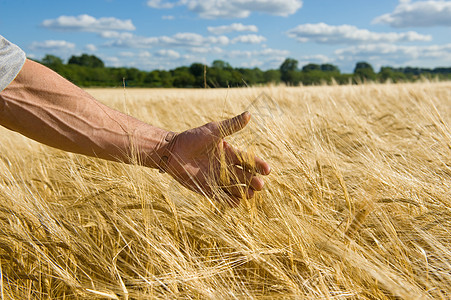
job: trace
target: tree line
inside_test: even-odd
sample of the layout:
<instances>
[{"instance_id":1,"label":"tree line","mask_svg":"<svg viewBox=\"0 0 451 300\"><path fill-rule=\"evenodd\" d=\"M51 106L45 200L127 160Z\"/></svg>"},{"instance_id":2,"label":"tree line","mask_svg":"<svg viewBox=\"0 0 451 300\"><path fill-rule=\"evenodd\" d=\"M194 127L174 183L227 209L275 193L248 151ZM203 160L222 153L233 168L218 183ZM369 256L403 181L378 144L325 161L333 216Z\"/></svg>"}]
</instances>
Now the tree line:
<instances>
[{"instance_id":1,"label":"tree line","mask_svg":"<svg viewBox=\"0 0 451 300\"><path fill-rule=\"evenodd\" d=\"M136 68L114 67L105 67L104 61L93 55L83 54L79 56L72 56L65 64L60 57L52 55L46 55L40 62L58 73L75 84L84 87L115 87L124 85L129 87L190 88L237 87L284 83L291 86L301 85L311 85L336 83L341 84L360 83L366 81L385 82L389 80L395 82L415 81L423 77L432 79L437 78L441 80L451 80L451 68L442 67L433 69L412 67L396 68L388 66L383 66L377 74L368 62L357 62L352 74L343 74L337 66L330 64L308 64L300 68L297 60L290 58L285 59L278 69L272 69L264 71L258 68L234 68L227 62L220 60L216 60L209 66L199 63L194 63L189 66L183 66L170 70L162 70L144 71Z\"/></svg>"}]
</instances>

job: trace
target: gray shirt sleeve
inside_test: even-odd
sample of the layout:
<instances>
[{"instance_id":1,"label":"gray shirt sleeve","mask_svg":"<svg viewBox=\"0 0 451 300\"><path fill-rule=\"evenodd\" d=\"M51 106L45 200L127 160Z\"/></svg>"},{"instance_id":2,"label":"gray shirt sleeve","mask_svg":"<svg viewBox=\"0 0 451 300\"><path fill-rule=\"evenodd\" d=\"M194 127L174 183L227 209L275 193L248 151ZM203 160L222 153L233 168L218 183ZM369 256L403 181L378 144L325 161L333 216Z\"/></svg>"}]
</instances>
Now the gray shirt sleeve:
<instances>
[{"instance_id":1,"label":"gray shirt sleeve","mask_svg":"<svg viewBox=\"0 0 451 300\"><path fill-rule=\"evenodd\" d=\"M0 35L0 92L8 86L14 79L20 71L26 59L25 53L17 46L11 43Z\"/></svg>"}]
</instances>

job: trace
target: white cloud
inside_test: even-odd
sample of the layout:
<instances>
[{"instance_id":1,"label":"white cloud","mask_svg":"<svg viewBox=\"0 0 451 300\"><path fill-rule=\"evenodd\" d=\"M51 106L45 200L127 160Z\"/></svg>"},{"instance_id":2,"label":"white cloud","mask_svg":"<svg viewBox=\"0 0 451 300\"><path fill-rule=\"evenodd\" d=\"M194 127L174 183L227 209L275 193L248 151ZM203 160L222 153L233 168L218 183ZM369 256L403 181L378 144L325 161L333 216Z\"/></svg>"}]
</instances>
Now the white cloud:
<instances>
[{"instance_id":1,"label":"white cloud","mask_svg":"<svg viewBox=\"0 0 451 300\"><path fill-rule=\"evenodd\" d=\"M227 51L227 53L225 55L226 58L233 58L231 59L238 58L252 58L255 53L256 55L255 51L251 51L235 50L230 50L232 51Z\"/></svg>"},{"instance_id":2,"label":"white cloud","mask_svg":"<svg viewBox=\"0 0 451 300\"><path fill-rule=\"evenodd\" d=\"M272 57L268 58L266 62L265 61L265 66L270 69L279 69L280 65L283 63L286 58L286 56L280 56L276 57Z\"/></svg>"},{"instance_id":3,"label":"white cloud","mask_svg":"<svg viewBox=\"0 0 451 300\"><path fill-rule=\"evenodd\" d=\"M200 63L207 64L207 60L205 57L201 57L194 55L187 54L182 56L183 62L184 65L187 66L192 64L193 63Z\"/></svg>"},{"instance_id":4,"label":"white cloud","mask_svg":"<svg viewBox=\"0 0 451 300\"><path fill-rule=\"evenodd\" d=\"M93 52L97 51L97 47L95 45L91 44L87 44L85 47L86 50Z\"/></svg>"},{"instance_id":5,"label":"white cloud","mask_svg":"<svg viewBox=\"0 0 451 300\"><path fill-rule=\"evenodd\" d=\"M135 56L135 53L127 51L123 51L125 52L119 52L119 56L124 57L131 57Z\"/></svg>"},{"instance_id":6,"label":"white cloud","mask_svg":"<svg viewBox=\"0 0 451 300\"><path fill-rule=\"evenodd\" d=\"M229 51L225 54L225 57L230 58L253 58L258 56L263 57L286 57L290 52L286 50L283 50L267 48L266 49L250 51L235 50Z\"/></svg>"},{"instance_id":7,"label":"white cloud","mask_svg":"<svg viewBox=\"0 0 451 300\"><path fill-rule=\"evenodd\" d=\"M129 33L124 33L120 34L110 34L104 37L110 37L114 39L104 45L109 46L135 48L146 48L155 46L166 47L209 47L213 45L218 45L222 46L230 44L229 38L225 36L209 36L205 37L199 34L193 33L178 33L172 36L146 37L137 36Z\"/></svg>"},{"instance_id":8,"label":"white cloud","mask_svg":"<svg viewBox=\"0 0 451 300\"><path fill-rule=\"evenodd\" d=\"M127 32L107 31L103 31L99 33L102 38L106 38L113 39L111 38L120 39L127 39L132 38L135 36L131 33Z\"/></svg>"},{"instance_id":9,"label":"white cloud","mask_svg":"<svg viewBox=\"0 0 451 300\"><path fill-rule=\"evenodd\" d=\"M176 4L176 3L161 1L163 0L148 0L147 3L148 6L152 8L162 9L166 9L173 8Z\"/></svg>"},{"instance_id":10,"label":"white cloud","mask_svg":"<svg viewBox=\"0 0 451 300\"><path fill-rule=\"evenodd\" d=\"M108 64L106 65L117 67L122 67L126 65L117 57L112 56L104 57L106 56L102 57L102 60L106 62Z\"/></svg>"},{"instance_id":11,"label":"white cloud","mask_svg":"<svg viewBox=\"0 0 451 300\"><path fill-rule=\"evenodd\" d=\"M252 59L254 60L243 62L241 65L241 67L246 68L250 68L261 67L264 63L263 61L255 59Z\"/></svg>"},{"instance_id":12,"label":"white cloud","mask_svg":"<svg viewBox=\"0 0 451 300\"><path fill-rule=\"evenodd\" d=\"M161 49L163 50L159 50L156 54L156 56L169 59L176 59L180 58L180 54L177 52L173 50L169 49Z\"/></svg>"},{"instance_id":13,"label":"white cloud","mask_svg":"<svg viewBox=\"0 0 451 300\"><path fill-rule=\"evenodd\" d=\"M442 64L451 64L451 44L439 45L417 46L411 46L388 44L370 44L368 45L360 45L336 50L335 53L340 60L351 60L370 59L376 61L384 60L396 64L403 64L407 62L419 59L426 60L434 60Z\"/></svg>"},{"instance_id":14,"label":"white cloud","mask_svg":"<svg viewBox=\"0 0 451 300\"><path fill-rule=\"evenodd\" d=\"M161 43L173 46L200 46L212 44L225 45L229 44L229 39L225 36L218 36L220 37L212 36L205 37L195 33L178 33L171 37L163 36L158 38Z\"/></svg>"},{"instance_id":15,"label":"white cloud","mask_svg":"<svg viewBox=\"0 0 451 300\"><path fill-rule=\"evenodd\" d=\"M218 47L203 48L201 47L197 48L195 47L186 49L186 52L182 51L176 51L170 48L164 49L160 49L152 53L145 51L138 52L132 51L119 52L116 57L102 57L107 64L113 66L123 66L134 67L145 70L166 69L173 69L181 65L188 66L195 62L207 64L214 59L234 59L233 65L237 66L271 68L279 68L280 64L282 63L289 53L288 51L268 48L252 51L234 51L231 53ZM214 55L219 53L219 57Z\"/></svg>"},{"instance_id":16,"label":"white cloud","mask_svg":"<svg viewBox=\"0 0 451 300\"><path fill-rule=\"evenodd\" d=\"M302 8L303 0L216 0L212 1L198 0L181 0L177 1L159 0L148 0L147 5L152 8L163 9L170 9L176 6L184 5L191 11L198 14L202 18L212 19L221 18L246 18L252 13L263 13L280 16L286 16L294 14L298 9Z\"/></svg>"},{"instance_id":17,"label":"white cloud","mask_svg":"<svg viewBox=\"0 0 451 300\"><path fill-rule=\"evenodd\" d=\"M249 51L237 50L228 51L224 53L223 57L228 60L229 59L237 61L241 61L240 66L245 67L260 67L264 69L278 69L283 61L290 55L290 52L286 50L275 49L269 48L265 48L265 49Z\"/></svg>"},{"instance_id":18,"label":"white cloud","mask_svg":"<svg viewBox=\"0 0 451 300\"><path fill-rule=\"evenodd\" d=\"M135 57L142 58L149 58L153 56L150 52L146 51L142 51L138 53L133 52L129 51L122 51L124 52L120 52L117 54L121 57L128 58L137 58Z\"/></svg>"},{"instance_id":19,"label":"white cloud","mask_svg":"<svg viewBox=\"0 0 451 300\"><path fill-rule=\"evenodd\" d=\"M255 53L259 55L270 56L286 56L290 54L290 52L286 50L281 50L277 49L265 48L267 49L260 50Z\"/></svg>"},{"instance_id":20,"label":"white cloud","mask_svg":"<svg viewBox=\"0 0 451 300\"><path fill-rule=\"evenodd\" d=\"M302 24L288 31L288 36L297 40L300 42L307 42L312 41L318 43L331 44L354 43L396 42L427 41L429 41L433 38L429 35L423 35L413 31L398 33L393 32L385 33L374 32L364 29L360 29L351 25L345 25L335 26L322 23L315 24Z\"/></svg>"},{"instance_id":21,"label":"white cloud","mask_svg":"<svg viewBox=\"0 0 451 300\"><path fill-rule=\"evenodd\" d=\"M258 32L258 30L257 26L253 25L244 25L241 23L232 23L234 24L220 26L214 27L207 27L207 30L211 33L218 35L223 34L234 32L243 32L247 31L254 32Z\"/></svg>"},{"instance_id":22,"label":"white cloud","mask_svg":"<svg viewBox=\"0 0 451 300\"><path fill-rule=\"evenodd\" d=\"M194 47L188 50L192 53L201 54L218 54L223 53L223 49L222 49L219 47Z\"/></svg>"},{"instance_id":23,"label":"white cloud","mask_svg":"<svg viewBox=\"0 0 451 300\"><path fill-rule=\"evenodd\" d=\"M238 43L257 44L264 42L266 39L265 37L260 35L251 34L249 35L242 35L235 38L232 41L233 44Z\"/></svg>"},{"instance_id":24,"label":"white cloud","mask_svg":"<svg viewBox=\"0 0 451 300\"><path fill-rule=\"evenodd\" d=\"M178 66L183 65L187 65L187 63L184 56L177 52L172 50L166 50L165 49L151 53L148 51L141 51L137 52L131 51L120 52L115 56L105 57L104 61L108 64L106 65L121 67L134 67L143 70L168 69L172 69Z\"/></svg>"},{"instance_id":25,"label":"white cloud","mask_svg":"<svg viewBox=\"0 0 451 300\"><path fill-rule=\"evenodd\" d=\"M302 66L306 64L314 62L322 64L325 63L331 62L331 57L321 54L317 54L315 55L310 55L302 56L300 59L299 65Z\"/></svg>"},{"instance_id":26,"label":"white cloud","mask_svg":"<svg viewBox=\"0 0 451 300\"><path fill-rule=\"evenodd\" d=\"M141 51L138 55L138 57L143 58L148 58L152 57L152 54L150 52L146 51Z\"/></svg>"},{"instance_id":27,"label":"white cloud","mask_svg":"<svg viewBox=\"0 0 451 300\"><path fill-rule=\"evenodd\" d=\"M161 17L163 18L161 19L166 20L173 20L176 18L172 15L165 15Z\"/></svg>"},{"instance_id":28,"label":"white cloud","mask_svg":"<svg viewBox=\"0 0 451 300\"><path fill-rule=\"evenodd\" d=\"M443 26L451 26L451 1L440 1L442 0L434 1L435 0L411 2L410 0L402 0L392 13L385 14L378 17L373 20L373 23L385 23L397 28L406 27L420 27Z\"/></svg>"},{"instance_id":29,"label":"white cloud","mask_svg":"<svg viewBox=\"0 0 451 300\"><path fill-rule=\"evenodd\" d=\"M39 60L38 56L37 55L33 53L27 52L26 57L27 55L27 58L35 59Z\"/></svg>"},{"instance_id":30,"label":"white cloud","mask_svg":"<svg viewBox=\"0 0 451 300\"><path fill-rule=\"evenodd\" d=\"M443 59L443 63L447 64L451 64L451 43L443 45L430 45L432 46L423 47L424 49L420 48L421 54L419 55L427 58L442 59Z\"/></svg>"},{"instance_id":31,"label":"white cloud","mask_svg":"<svg viewBox=\"0 0 451 300\"><path fill-rule=\"evenodd\" d=\"M257 12L280 16L286 16L294 14L296 11L302 7L302 0L217 0L213 1L197 0L181 0L181 4L187 5L188 9L200 15L200 17L209 19L224 18L247 18L251 13L255 13Z\"/></svg>"},{"instance_id":32,"label":"white cloud","mask_svg":"<svg viewBox=\"0 0 451 300\"><path fill-rule=\"evenodd\" d=\"M39 42L34 42L30 45L30 49L34 50L59 51L64 50L62 51L71 50L75 48L75 44L62 40L45 40L47 41Z\"/></svg>"},{"instance_id":33,"label":"white cloud","mask_svg":"<svg viewBox=\"0 0 451 300\"><path fill-rule=\"evenodd\" d=\"M107 31L123 30L128 31L132 31L136 29L131 20L122 20L112 17L105 17L97 19L96 18L86 14L76 16L61 16L56 19L50 19L44 20L41 24L43 27L55 30L66 31L100 32Z\"/></svg>"}]
</instances>

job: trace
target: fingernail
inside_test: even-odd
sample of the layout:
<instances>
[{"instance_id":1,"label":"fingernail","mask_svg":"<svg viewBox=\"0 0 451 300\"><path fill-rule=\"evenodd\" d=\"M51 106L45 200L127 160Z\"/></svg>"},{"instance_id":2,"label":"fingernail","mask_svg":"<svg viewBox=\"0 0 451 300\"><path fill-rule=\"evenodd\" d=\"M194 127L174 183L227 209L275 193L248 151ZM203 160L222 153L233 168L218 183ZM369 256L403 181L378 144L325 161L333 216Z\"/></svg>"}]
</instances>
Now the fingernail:
<instances>
[{"instance_id":1,"label":"fingernail","mask_svg":"<svg viewBox=\"0 0 451 300\"><path fill-rule=\"evenodd\" d=\"M242 113L242 116L246 118L246 119L250 119L251 115L249 111L246 111Z\"/></svg>"},{"instance_id":2,"label":"fingernail","mask_svg":"<svg viewBox=\"0 0 451 300\"><path fill-rule=\"evenodd\" d=\"M269 175L271 171L271 168L268 164L266 169L265 167L265 175Z\"/></svg>"}]
</instances>

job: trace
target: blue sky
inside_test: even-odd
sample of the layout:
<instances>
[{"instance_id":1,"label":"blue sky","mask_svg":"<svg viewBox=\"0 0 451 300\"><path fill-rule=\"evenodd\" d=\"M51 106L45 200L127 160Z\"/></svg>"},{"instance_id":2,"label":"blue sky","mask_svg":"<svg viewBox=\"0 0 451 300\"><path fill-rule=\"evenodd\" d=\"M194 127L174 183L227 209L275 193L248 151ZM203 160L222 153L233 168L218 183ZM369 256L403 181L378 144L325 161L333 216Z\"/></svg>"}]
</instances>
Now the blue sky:
<instances>
[{"instance_id":1,"label":"blue sky","mask_svg":"<svg viewBox=\"0 0 451 300\"><path fill-rule=\"evenodd\" d=\"M381 65L426 67L451 66L451 1L435 0L422 1L396 0L175 0L82 0L75 1L59 0L0 0L0 34L21 47L30 58L41 59L46 53L56 55L64 59L84 53L93 54L99 57L109 66L128 66L145 70L160 69L169 69L198 62L210 65L213 60L220 59L228 62L235 67L258 67L264 70L278 68L286 57L297 59L300 67L308 63L331 63L336 65L344 72L352 72L357 61L368 61L378 71Z\"/></svg>"}]
</instances>

